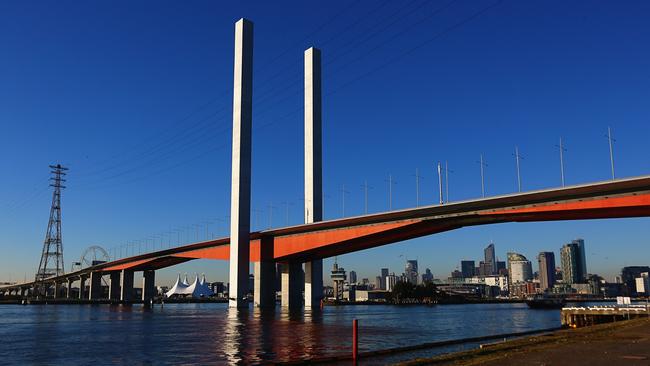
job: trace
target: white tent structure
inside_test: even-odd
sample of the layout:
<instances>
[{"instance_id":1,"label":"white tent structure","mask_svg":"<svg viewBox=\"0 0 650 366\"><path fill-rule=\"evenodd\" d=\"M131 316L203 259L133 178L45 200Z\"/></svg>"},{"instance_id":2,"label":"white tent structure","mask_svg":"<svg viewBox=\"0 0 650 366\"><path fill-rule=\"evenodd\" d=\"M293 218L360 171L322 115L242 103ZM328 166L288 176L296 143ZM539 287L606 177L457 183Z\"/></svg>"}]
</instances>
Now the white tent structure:
<instances>
[{"instance_id":1,"label":"white tent structure","mask_svg":"<svg viewBox=\"0 0 650 366\"><path fill-rule=\"evenodd\" d=\"M204 274L201 281L199 281L198 273L195 277L194 282L190 285L187 284L187 275L182 283L180 280L180 273L175 284L165 295L168 297L175 295L185 296L189 295L195 298L208 297L214 295L213 291L209 288L205 279L205 275Z\"/></svg>"},{"instance_id":2,"label":"white tent structure","mask_svg":"<svg viewBox=\"0 0 650 366\"><path fill-rule=\"evenodd\" d=\"M165 293L166 298L167 297L171 297L173 295L180 295L185 294L188 287L187 280L187 276L184 281L181 282L180 278L180 274L179 273L176 282L170 290Z\"/></svg>"}]
</instances>

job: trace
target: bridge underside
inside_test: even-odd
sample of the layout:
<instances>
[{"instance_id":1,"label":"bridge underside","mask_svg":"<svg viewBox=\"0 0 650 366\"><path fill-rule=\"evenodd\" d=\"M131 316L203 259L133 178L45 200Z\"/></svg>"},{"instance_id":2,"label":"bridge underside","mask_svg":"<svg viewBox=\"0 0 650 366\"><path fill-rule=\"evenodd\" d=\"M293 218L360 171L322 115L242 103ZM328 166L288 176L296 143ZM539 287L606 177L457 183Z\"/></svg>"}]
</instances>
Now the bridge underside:
<instances>
[{"instance_id":1,"label":"bridge underside","mask_svg":"<svg viewBox=\"0 0 650 366\"><path fill-rule=\"evenodd\" d=\"M611 218L644 217L650 216L650 193L609 197L602 197L594 199L582 199L564 202L529 205L503 209L484 210L457 214L348 227L270 237L267 241L273 245L273 259L280 262L287 261L298 261L302 262L335 256L456 229L463 227L498 223L596 219ZM196 244L183 250L176 249L152 258L138 259L134 258L124 263L104 268L104 271L131 269L137 270L158 269L195 259L229 260L228 238ZM260 241L264 233L252 233L251 238L251 262L257 262L260 258Z\"/></svg>"}]
</instances>

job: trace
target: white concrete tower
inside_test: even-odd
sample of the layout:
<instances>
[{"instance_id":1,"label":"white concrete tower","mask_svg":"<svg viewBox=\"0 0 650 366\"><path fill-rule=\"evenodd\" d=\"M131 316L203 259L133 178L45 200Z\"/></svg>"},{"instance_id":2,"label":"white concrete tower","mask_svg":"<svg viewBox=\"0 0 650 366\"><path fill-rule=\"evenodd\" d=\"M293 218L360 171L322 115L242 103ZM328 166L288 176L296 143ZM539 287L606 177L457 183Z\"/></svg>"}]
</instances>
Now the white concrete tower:
<instances>
[{"instance_id":1,"label":"white concrete tower","mask_svg":"<svg viewBox=\"0 0 650 366\"><path fill-rule=\"evenodd\" d=\"M321 53L319 49L312 47L304 51L304 165L304 181L305 223L310 223L322 221L322 106L321 83ZM323 277L322 258L305 263L305 307L318 307L323 296Z\"/></svg>"},{"instance_id":2,"label":"white concrete tower","mask_svg":"<svg viewBox=\"0 0 650 366\"><path fill-rule=\"evenodd\" d=\"M235 23L233 106L232 170L231 193L231 212L229 281L229 307L248 307L246 297L248 293L250 246L251 175L252 135L252 90L253 52L253 23L243 18Z\"/></svg>"}]
</instances>

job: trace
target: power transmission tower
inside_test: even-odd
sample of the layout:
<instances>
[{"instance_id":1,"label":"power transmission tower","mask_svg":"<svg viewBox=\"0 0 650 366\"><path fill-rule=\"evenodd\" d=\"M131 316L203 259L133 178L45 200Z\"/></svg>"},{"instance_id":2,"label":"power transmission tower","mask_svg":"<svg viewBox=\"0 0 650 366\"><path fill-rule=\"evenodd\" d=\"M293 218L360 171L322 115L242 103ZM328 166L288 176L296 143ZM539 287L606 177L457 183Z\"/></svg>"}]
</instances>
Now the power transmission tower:
<instances>
[{"instance_id":1,"label":"power transmission tower","mask_svg":"<svg viewBox=\"0 0 650 366\"><path fill-rule=\"evenodd\" d=\"M51 182L50 186L54 188L48 225L38 270L35 277L36 282L42 281L50 277L64 275L64 267L61 224L61 189L66 187L62 185L66 180L62 178L66 175L67 168L58 164L56 165L50 165L52 177L50 178ZM45 290L41 284L37 286L36 295L46 295Z\"/></svg>"}]
</instances>

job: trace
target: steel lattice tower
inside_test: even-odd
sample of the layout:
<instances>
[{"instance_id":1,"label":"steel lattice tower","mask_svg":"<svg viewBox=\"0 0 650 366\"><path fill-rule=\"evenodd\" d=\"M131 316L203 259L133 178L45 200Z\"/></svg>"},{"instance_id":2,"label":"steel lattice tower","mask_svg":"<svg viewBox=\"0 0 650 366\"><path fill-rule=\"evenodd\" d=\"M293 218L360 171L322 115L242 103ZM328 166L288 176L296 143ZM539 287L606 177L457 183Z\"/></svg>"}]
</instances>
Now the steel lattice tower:
<instances>
[{"instance_id":1,"label":"steel lattice tower","mask_svg":"<svg viewBox=\"0 0 650 366\"><path fill-rule=\"evenodd\" d=\"M66 175L68 168L58 165L50 165L52 177L50 178L51 182L50 186L54 188L48 225L41 258L37 274L36 275L36 281L42 281L50 277L64 275L64 267L62 237L61 222L61 189L66 187L62 185L66 180L62 178Z\"/></svg>"}]
</instances>

